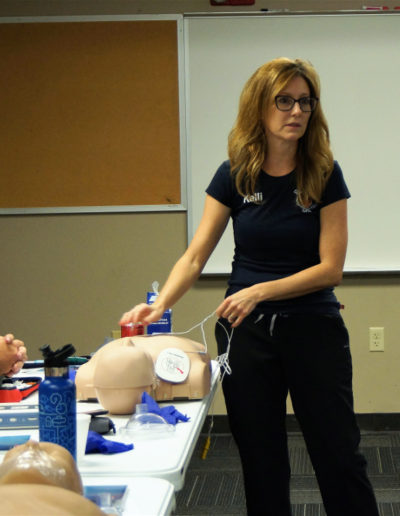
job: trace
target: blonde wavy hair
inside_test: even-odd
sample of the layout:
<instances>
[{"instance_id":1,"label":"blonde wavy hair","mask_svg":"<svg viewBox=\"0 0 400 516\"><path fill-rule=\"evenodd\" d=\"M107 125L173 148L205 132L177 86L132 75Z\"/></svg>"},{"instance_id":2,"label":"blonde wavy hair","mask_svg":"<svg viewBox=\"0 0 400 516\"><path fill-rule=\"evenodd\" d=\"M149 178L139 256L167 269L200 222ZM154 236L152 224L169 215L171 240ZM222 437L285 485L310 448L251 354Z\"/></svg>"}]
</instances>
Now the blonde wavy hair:
<instances>
[{"instance_id":1,"label":"blonde wavy hair","mask_svg":"<svg viewBox=\"0 0 400 516\"><path fill-rule=\"evenodd\" d=\"M275 96L279 94L294 77L301 76L306 81L310 89L310 96L320 99L320 82L318 74L312 65L307 61L300 59L293 60L282 57L273 60L259 67L246 83L240 97L238 114L228 139L228 154L237 189L242 196L254 194L258 176L268 151L267 143L264 131L263 120L265 113L274 103ZM316 108L311 114L305 134L299 141L297 150L296 177L298 202L306 207L311 201L320 202L325 185L333 168L333 157L330 145L328 125L319 101Z\"/></svg>"}]
</instances>

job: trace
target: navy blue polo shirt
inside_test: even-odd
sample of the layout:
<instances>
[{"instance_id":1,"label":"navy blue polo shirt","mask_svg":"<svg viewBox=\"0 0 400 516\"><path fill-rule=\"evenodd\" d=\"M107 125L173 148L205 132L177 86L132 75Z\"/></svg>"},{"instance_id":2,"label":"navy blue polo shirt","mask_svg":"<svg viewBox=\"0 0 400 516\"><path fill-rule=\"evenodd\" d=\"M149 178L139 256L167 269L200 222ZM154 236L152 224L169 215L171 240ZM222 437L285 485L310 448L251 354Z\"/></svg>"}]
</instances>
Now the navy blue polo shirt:
<instances>
[{"instance_id":1,"label":"navy blue polo shirt","mask_svg":"<svg viewBox=\"0 0 400 516\"><path fill-rule=\"evenodd\" d=\"M285 176L273 177L261 170L254 195L243 197L237 191L231 174L229 161L225 161L218 169L206 191L209 195L230 208L233 225L235 249L232 264L232 270L228 283L227 296L253 284L279 279L296 273L320 262L319 252L320 212L321 208L342 199L350 197L340 166L335 160L333 171L327 183L320 204L314 203L307 207L300 206L297 201L295 170ZM338 312L339 304L331 287L313 293L286 300L261 302L256 310L268 313L307 313L312 312L333 314Z\"/></svg>"}]
</instances>

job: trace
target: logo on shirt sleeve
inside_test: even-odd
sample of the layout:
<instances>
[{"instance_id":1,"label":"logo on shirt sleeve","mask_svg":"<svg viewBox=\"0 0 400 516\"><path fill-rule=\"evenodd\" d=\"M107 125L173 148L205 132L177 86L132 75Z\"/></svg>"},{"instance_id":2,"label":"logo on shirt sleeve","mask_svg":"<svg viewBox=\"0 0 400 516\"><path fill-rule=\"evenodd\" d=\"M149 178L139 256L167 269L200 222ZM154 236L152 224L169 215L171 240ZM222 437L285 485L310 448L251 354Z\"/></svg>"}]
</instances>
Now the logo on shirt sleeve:
<instances>
[{"instance_id":1,"label":"logo on shirt sleeve","mask_svg":"<svg viewBox=\"0 0 400 516\"><path fill-rule=\"evenodd\" d=\"M296 189L292 192L295 194L296 198L296 205L301 209L303 213L312 213L317 206L318 205L314 202L310 201L309 205L308 206L304 206L299 200L298 195L298 190Z\"/></svg>"}]
</instances>

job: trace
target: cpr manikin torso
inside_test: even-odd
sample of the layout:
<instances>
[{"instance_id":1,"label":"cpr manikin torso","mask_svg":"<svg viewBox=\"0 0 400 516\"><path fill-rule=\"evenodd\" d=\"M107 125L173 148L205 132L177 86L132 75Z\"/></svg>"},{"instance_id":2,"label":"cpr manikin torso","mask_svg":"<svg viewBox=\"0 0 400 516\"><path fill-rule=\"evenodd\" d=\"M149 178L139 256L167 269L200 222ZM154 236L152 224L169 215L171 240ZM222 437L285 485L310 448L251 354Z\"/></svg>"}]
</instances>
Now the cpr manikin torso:
<instances>
[{"instance_id":1,"label":"cpr manikin torso","mask_svg":"<svg viewBox=\"0 0 400 516\"><path fill-rule=\"evenodd\" d=\"M100 404L111 413L118 414L128 414L133 413L136 405L140 400L142 394L145 390L158 401L164 401L178 399L200 399L209 393L211 376L210 367L210 357L204 350L203 345L189 339L172 335L164 334L160 335L126 337L112 341L101 348L94 354L90 361L79 368L76 376L77 398L83 400L97 398ZM181 350L188 358L189 365L187 378L183 382L177 377L176 379L164 380L157 376L155 365L161 352L170 349Z\"/></svg>"},{"instance_id":2,"label":"cpr manikin torso","mask_svg":"<svg viewBox=\"0 0 400 516\"><path fill-rule=\"evenodd\" d=\"M25 444L17 446L7 452L0 467L0 512L9 516L19 516L25 514L32 516L40 515L65 516L83 515L88 516L100 516L104 514L96 505L82 496L82 482L74 460L71 455L65 448L53 443L29 441Z\"/></svg>"}]
</instances>

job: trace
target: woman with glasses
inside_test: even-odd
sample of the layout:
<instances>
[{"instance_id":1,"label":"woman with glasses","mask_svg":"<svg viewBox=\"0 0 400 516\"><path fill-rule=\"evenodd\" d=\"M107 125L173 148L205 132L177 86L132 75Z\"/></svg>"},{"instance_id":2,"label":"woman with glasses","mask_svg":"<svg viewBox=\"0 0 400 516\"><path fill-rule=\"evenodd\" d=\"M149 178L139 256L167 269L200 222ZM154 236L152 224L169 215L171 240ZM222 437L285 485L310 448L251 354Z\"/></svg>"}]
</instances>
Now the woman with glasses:
<instances>
[{"instance_id":1,"label":"woman with glasses","mask_svg":"<svg viewBox=\"0 0 400 516\"><path fill-rule=\"evenodd\" d=\"M223 377L223 388L231 430L239 449L243 470L248 515L289 516L291 512L289 491L290 475L286 428L286 399L289 394L315 470L327 516L379 516L371 485L366 474L366 461L359 451L360 434L353 411L352 368L348 334L339 312L340 306L333 289L341 281L347 245L347 200L350 196L339 165L334 161L330 147L328 126L321 108L319 78L314 68L306 61L280 58L264 64L249 78L241 94L237 118L228 140L228 160L219 167L207 190L203 216L195 235L187 250L174 267L156 302L150 306L141 303L122 316L121 323L142 321L146 325L158 319L194 284L232 217L235 248L226 297L216 310L219 320L215 328L219 354L227 353L231 372Z\"/></svg>"}]
</instances>

